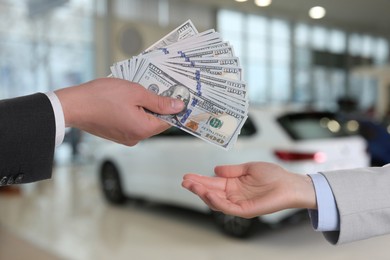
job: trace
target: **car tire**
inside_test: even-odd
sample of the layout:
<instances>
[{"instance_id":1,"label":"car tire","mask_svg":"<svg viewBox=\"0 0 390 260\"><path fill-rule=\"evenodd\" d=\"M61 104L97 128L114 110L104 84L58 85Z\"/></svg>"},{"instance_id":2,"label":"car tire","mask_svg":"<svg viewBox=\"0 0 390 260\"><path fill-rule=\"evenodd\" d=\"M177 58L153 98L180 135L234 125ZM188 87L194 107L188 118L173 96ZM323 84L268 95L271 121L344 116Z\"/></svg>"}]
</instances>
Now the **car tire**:
<instances>
[{"instance_id":1,"label":"car tire","mask_svg":"<svg viewBox=\"0 0 390 260\"><path fill-rule=\"evenodd\" d=\"M126 198L123 192L122 185L119 174L119 172L115 166L115 165L109 162L105 162L107 163L104 163L101 169L101 186L105 199L109 202L116 205L123 204L126 200Z\"/></svg>"},{"instance_id":2,"label":"car tire","mask_svg":"<svg viewBox=\"0 0 390 260\"><path fill-rule=\"evenodd\" d=\"M221 212L214 212L213 210L212 215L214 220L218 228L224 233L230 236L238 238L246 238L253 234L254 230L255 230L256 226L259 222L258 218L248 219L230 215L227 215Z\"/></svg>"}]
</instances>

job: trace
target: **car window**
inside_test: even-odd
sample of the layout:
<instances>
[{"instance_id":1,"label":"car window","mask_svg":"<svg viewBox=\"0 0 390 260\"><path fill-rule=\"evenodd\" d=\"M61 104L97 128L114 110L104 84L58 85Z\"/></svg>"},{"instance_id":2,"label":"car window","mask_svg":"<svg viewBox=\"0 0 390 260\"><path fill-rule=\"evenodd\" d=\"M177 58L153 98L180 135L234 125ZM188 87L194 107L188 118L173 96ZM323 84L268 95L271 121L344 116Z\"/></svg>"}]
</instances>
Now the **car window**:
<instances>
[{"instance_id":1,"label":"car window","mask_svg":"<svg viewBox=\"0 0 390 260\"><path fill-rule=\"evenodd\" d=\"M284 130L289 134L292 139L297 140L321 139L328 138L341 137L348 136L356 134L355 132L349 131L346 126L346 122L338 119L333 113L323 112L303 112L301 113L295 113L287 114L278 118L277 120Z\"/></svg>"},{"instance_id":2,"label":"car window","mask_svg":"<svg viewBox=\"0 0 390 260\"><path fill-rule=\"evenodd\" d=\"M256 127L252 120L250 114L247 119L241 129L240 136L250 136L254 135L257 131Z\"/></svg>"}]
</instances>

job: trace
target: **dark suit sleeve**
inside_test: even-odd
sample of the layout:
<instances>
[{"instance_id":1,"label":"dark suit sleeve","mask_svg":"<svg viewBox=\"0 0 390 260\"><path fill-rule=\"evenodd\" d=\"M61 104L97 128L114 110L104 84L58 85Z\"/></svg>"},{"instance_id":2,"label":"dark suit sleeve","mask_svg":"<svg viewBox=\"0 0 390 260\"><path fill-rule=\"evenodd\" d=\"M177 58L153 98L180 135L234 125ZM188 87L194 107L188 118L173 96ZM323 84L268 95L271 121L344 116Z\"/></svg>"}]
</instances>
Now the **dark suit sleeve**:
<instances>
[{"instance_id":1,"label":"dark suit sleeve","mask_svg":"<svg viewBox=\"0 0 390 260\"><path fill-rule=\"evenodd\" d=\"M0 101L0 186L18 183L27 183L47 179L51 177L55 143L55 119L53 110L50 101L46 95L41 93L10 99Z\"/></svg>"}]
</instances>

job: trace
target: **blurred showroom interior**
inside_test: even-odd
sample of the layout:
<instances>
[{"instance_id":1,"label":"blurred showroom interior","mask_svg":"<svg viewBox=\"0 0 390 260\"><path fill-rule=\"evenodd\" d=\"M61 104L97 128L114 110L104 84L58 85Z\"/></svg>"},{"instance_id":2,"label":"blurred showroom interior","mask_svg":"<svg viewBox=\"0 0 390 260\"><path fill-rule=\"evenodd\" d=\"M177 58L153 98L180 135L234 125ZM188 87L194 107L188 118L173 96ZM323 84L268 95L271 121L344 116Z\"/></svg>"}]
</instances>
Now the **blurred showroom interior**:
<instances>
[{"instance_id":1,"label":"blurred showroom interior","mask_svg":"<svg viewBox=\"0 0 390 260\"><path fill-rule=\"evenodd\" d=\"M109 75L112 63L137 55L189 18L200 31L213 28L234 46L235 55L240 59L249 93L250 106L256 107L293 105L345 114L369 120L382 127L390 137L390 72L389 60L390 44L390 2L386 0L245 0L0 0L0 99L59 89ZM90 136L76 129L67 129L64 143L56 149L52 180L20 186L0 187L0 259L216 259L220 258L229 259L304 259L312 253L319 259L387 259L385 254L390 238L384 237L340 247L329 246L320 234L313 231L305 214L271 227L247 239L238 239L219 234L209 222L208 216L164 205L139 207L132 204L119 207L108 204L101 193L93 159L84 155Z\"/></svg>"}]
</instances>

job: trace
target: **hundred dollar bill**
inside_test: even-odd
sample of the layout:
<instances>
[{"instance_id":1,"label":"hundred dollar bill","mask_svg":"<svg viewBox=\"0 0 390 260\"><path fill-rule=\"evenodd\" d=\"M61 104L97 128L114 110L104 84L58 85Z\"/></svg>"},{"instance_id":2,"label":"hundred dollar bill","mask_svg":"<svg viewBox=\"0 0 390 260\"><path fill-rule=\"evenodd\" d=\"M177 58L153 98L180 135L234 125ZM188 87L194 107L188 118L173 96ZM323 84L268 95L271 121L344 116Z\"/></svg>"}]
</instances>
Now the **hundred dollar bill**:
<instances>
[{"instance_id":1,"label":"hundred dollar bill","mask_svg":"<svg viewBox=\"0 0 390 260\"><path fill-rule=\"evenodd\" d=\"M241 81L237 81L233 82L231 79L230 81L226 79L224 83L216 81L211 80L203 77L201 77L199 70L194 73L190 73L181 71L172 68L165 70L168 74L175 78L180 78L185 77L187 81L191 82L191 83L196 85L199 92L206 90L214 91L221 94L226 95L231 97L237 101L237 103L247 103L248 99L246 90L245 83ZM163 68L165 67L162 63L159 67Z\"/></svg>"},{"instance_id":2,"label":"hundred dollar bill","mask_svg":"<svg viewBox=\"0 0 390 260\"><path fill-rule=\"evenodd\" d=\"M171 68L172 70L185 75L195 76L197 78L203 79L208 81L220 83L233 88L240 90L246 90L246 84L244 81L240 80L234 80L224 77L217 76L210 74L205 73L200 71L201 70L195 70L194 73L187 71L180 70L176 68Z\"/></svg>"},{"instance_id":3,"label":"hundred dollar bill","mask_svg":"<svg viewBox=\"0 0 390 260\"><path fill-rule=\"evenodd\" d=\"M188 66L188 64L183 64L183 66L174 64L167 62L165 62L161 64L163 64L168 67L174 69L180 70L181 71L188 72L193 74L199 71L205 74L212 76L223 77L229 79L242 81L242 68L240 67L236 67L216 66L213 68L206 68L202 66L192 67L193 66Z\"/></svg>"},{"instance_id":4,"label":"hundred dollar bill","mask_svg":"<svg viewBox=\"0 0 390 260\"><path fill-rule=\"evenodd\" d=\"M232 46L227 47L212 49L201 51L197 51L181 52L181 55L186 58L190 58L203 57L221 57L219 58L228 57L234 57L234 51Z\"/></svg>"},{"instance_id":5,"label":"hundred dollar bill","mask_svg":"<svg viewBox=\"0 0 390 260\"><path fill-rule=\"evenodd\" d=\"M156 49L152 51L142 54L143 57L148 58L152 58L150 57L167 60L169 59L186 58L184 57L191 58L189 57L195 58L202 57L202 55L207 55L207 57L220 57L223 55L226 57L234 57L234 51L228 42L222 42L219 40L212 40L206 44L203 44L206 42L199 42L200 46L196 41L192 46L192 43L189 47L181 45L179 41L175 46L167 46L163 48ZM217 51L218 49L223 50L218 52ZM195 37L193 37L188 40L191 40Z\"/></svg>"},{"instance_id":6,"label":"hundred dollar bill","mask_svg":"<svg viewBox=\"0 0 390 260\"><path fill-rule=\"evenodd\" d=\"M188 57L187 58L183 58L185 62L187 62L191 64L191 66L200 65L205 65L224 66L240 66L239 58L235 57L217 57L219 58L211 57L212 58L206 57L198 57L194 58ZM176 61L167 61L173 63Z\"/></svg>"},{"instance_id":7,"label":"hundred dollar bill","mask_svg":"<svg viewBox=\"0 0 390 260\"><path fill-rule=\"evenodd\" d=\"M167 70L165 71L179 81L183 83L187 86L196 86L196 94L204 97L211 100L219 105L221 105L226 108L238 114L243 115L247 115L248 108L249 104L247 99L241 98L237 98L236 95L232 95L232 93L228 93L226 90L224 94L214 89L203 83L199 80L194 80L179 74L175 74L173 71ZM159 68L165 69L163 65Z\"/></svg>"},{"instance_id":8,"label":"hundred dollar bill","mask_svg":"<svg viewBox=\"0 0 390 260\"><path fill-rule=\"evenodd\" d=\"M191 20L188 20L173 30L168 34L158 41L145 50L145 52L156 49L165 47L173 43L179 42L179 41L193 36L199 33L198 32L198 31L194 25Z\"/></svg>"},{"instance_id":9,"label":"hundred dollar bill","mask_svg":"<svg viewBox=\"0 0 390 260\"><path fill-rule=\"evenodd\" d=\"M240 114L221 105L216 102L199 95L190 87L174 78L153 63L149 62L143 69L137 82L145 87L159 95L180 98L185 104L185 108L179 113L175 115L164 115L154 114L159 118L187 132L202 139L225 149L229 149L233 145L232 141L236 139L244 122L248 116Z\"/></svg>"},{"instance_id":10,"label":"hundred dollar bill","mask_svg":"<svg viewBox=\"0 0 390 260\"><path fill-rule=\"evenodd\" d=\"M154 49L154 51L160 50L164 50L166 55L168 52L169 54L169 50L179 49L190 49L199 48L199 46L205 46L222 42L222 39L219 33L215 32L215 30L211 29L213 30L209 30L202 32L201 32L191 37L186 38L161 48Z\"/></svg>"},{"instance_id":11,"label":"hundred dollar bill","mask_svg":"<svg viewBox=\"0 0 390 260\"><path fill-rule=\"evenodd\" d=\"M200 69L198 68L215 70L232 69L241 71L242 70L241 67L237 66L227 65L218 65L210 63L203 64L201 63L195 62L191 62L173 61L175 62L170 61L166 61L165 64L168 63L175 67L186 67L195 68Z\"/></svg>"},{"instance_id":12,"label":"hundred dollar bill","mask_svg":"<svg viewBox=\"0 0 390 260\"><path fill-rule=\"evenodd\" d=\"M143 53L132 59L133 69L131 76L137 73L137 68L141 67L144 63L145 59L149 60L150 59L166 60L173 59L182 59L184 56L187 61L190 57L194 59L198 57L216 58L233 57L233 50L231 46L226 42L222 42L218 33L218 37L214 36L217 33L210 33L206 34L200 33L202 36L195 35L195 36L188 38L165 47L151 50ZM196 41L200 38L204 38L206 41ZM187 45L181 43L188 43ZM188 51L188 58L186 56Z\"/></svg>"},{"instance_id":13,"label":"hundred dollar bill","mask_svg":"<svg viewBox=\"0 0 390 260\"><path fill-rule=\"evenodd\" d=\"M183 40L165 47L153 50L146 53L142 53L141 55L143 58L154 59L162 59L177 58L181 58L183 54L179 54L184 50L191 50L198 49L202 46L216 45L222 43L222 39L220 37L218 33L213 33L205 34L201 33L194 36Z\"/></svg>"},{"instance_id":14,"label":"hundred dollar bill","mask_svg":"<svg viewBox=\"0 0 390 260\"><path fill-rule=\"evenodd\" d=\"M222 57L234 57L234 51L232 46L227 42L218 42L208 45L204 45L199 47L199 46L191 49L181 48L182 49L175 48L174 50L170 51L168 55L164 58L166 59L189 58Z\"/></svg>"}]
</instances>

